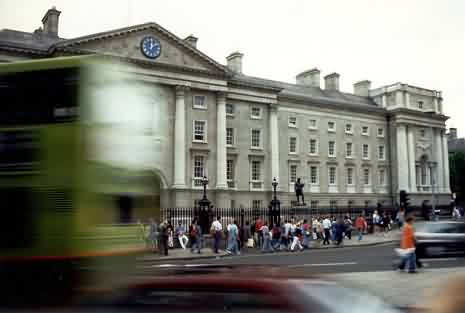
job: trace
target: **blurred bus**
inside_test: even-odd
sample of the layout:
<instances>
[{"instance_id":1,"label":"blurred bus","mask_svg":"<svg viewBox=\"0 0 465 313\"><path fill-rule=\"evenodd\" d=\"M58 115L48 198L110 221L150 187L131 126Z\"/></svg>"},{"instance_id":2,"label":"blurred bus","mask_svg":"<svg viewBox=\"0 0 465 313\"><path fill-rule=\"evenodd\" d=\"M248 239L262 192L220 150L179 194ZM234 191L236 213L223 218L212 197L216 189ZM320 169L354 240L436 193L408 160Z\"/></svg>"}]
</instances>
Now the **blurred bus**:
<instances>
[{"instance_id":1,"label":"blurred bus","mask_svg":"<svg viewBox=\"0 0 465 313\"><path fill-rule=\"evenodd\" d=\"M139 226L134 223L137 218L158 217L159 211L155 200L157 183L152 181L144 168L138 165L138 161L150 151L150 112L152 104L144 95L144 86L133 77L128 67L105 62L94 56L62 57L4 64L0 64L0 224L0 271L1 299L7 291L18 296L32 284L39 299L52 288L59 294L67 295L85 278L78 269L90 266L114 266L109 260L121 260L117 257L145 251L145 244ZM94 274L94 282L108 279Z\"/></svg>"}]
</instances>

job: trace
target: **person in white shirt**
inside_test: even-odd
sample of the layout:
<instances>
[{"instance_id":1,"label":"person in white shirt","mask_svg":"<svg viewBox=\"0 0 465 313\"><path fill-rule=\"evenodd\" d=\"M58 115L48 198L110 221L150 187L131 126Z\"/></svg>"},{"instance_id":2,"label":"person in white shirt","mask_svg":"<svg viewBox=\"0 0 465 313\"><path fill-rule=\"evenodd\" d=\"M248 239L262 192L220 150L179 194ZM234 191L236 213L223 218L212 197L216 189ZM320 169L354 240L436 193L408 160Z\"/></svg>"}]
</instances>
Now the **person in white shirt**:
<instances>
[{"instance_id":1,"label":"person in white shirt","mask_svg":"<svg viewBox=\"0 0 465 313\"><path fill-rule=\"evenodd\" d=\"M212 234L213 232L214 240L214 253L219 253L219 247L221 239L221 234L223 229L222 226L220 222L220 216L218 216L216 220L212 223L211 230Z\"/></svg>"},{"instance_id":2,"label":"person in white shirt","mask_svg":"<svg viewBox=\"0 0 465 313\"><path fill-rule=\"evenodd\" d=\"M228 236L228 247L226 251L227 252L231 254L232 253L239 255L240 253L238 249L237 239L238 235L238 230L235 219L234 221L227 226Z\"/></svg>"},{"instance_id":3,"label":"person in white shirt","mask_svg":"<svg viewBox=\"0 0 465 313\"><path fill-rule=\"evenodd\" d=\"M322 225L324 233L324 238L323 245L330 244L329 237L330 239L330 234L331 222L327 215L322 223Z\"/></svg>"},{"instance_id":4,"label":"person in white shirt","mask_svg":"<svg viewBox=\"0 0 465 313\"><path fill-rule=\"evenodd\" d=\"M291 223L287 220L284 225L284 234L283 239L284 237L284 241L283 243L285 247L283 248L287 249L290 243L289 242L289 237L291 230Z\"/></svg>"}]
</instances>

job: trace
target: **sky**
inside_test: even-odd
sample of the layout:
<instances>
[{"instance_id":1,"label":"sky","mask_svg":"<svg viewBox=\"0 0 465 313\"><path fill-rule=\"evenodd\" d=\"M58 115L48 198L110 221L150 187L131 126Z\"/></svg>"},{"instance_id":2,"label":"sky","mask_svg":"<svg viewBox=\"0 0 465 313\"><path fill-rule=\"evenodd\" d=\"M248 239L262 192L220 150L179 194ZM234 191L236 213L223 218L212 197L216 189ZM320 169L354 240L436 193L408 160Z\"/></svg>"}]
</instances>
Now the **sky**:
<instances>
[{"instance_id":1,"label":"sky","mask_svg":"<svg viewBox=\"0 0 465 313\"><path fill-rule=\"evenodd\" d=\"M227 55L235 51L243 53L243 72L248 75L295 83L295 76L302 71L316 67L321 70L321 77L333 72L340 73L340 87L342 91L353 92L353 83L366 79L372 81L372 88L399 82L443 92L444 113L450 117L446 127L457 127L459 136L465 136L465 70L465 1L461 0L288 0L236 0L232 1L214 0L181 1L177 0L92 0L0 0L0 27L31 32L41 26L41 20L47 9L55 5L60 12L59 35L65 39L152 21L159 24L181 38L192 34L199 38L197 48L220 63L225 64Z\"/></svg>"}]
</instances>

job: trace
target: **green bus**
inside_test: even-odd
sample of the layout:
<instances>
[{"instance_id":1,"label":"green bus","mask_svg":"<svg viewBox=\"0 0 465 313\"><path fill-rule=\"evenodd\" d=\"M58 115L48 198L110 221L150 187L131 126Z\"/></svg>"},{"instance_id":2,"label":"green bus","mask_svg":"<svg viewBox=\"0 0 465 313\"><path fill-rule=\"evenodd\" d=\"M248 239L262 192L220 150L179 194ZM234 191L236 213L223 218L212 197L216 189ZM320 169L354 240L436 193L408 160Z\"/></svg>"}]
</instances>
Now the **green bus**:
<instances>
[{"instance_id":1,"label":"green bus","mask_svg":"<svg viewBox=\"0 0 465 313\"><path fill-rule=\"evenodd\" d=\"M145 169L137 165L138 154L150 148L150 137L145 133L150 123L149 117L150 103L142 96L144 86L138 83L128 66L106 62L95 56L64 57L0 64L0 199L1 203L0 234L0 283L5 291L22 290L32 275L43 291L52 286L61 292L69 291L76 277L77 269L89 264L108 265L118 257L146 251L140 225L134 224L136 218L159 215L159 209L152 200L156 195L156 186ZM108 279L93 275L93 279L100 282Z\"/></svg>"}]
</instances>

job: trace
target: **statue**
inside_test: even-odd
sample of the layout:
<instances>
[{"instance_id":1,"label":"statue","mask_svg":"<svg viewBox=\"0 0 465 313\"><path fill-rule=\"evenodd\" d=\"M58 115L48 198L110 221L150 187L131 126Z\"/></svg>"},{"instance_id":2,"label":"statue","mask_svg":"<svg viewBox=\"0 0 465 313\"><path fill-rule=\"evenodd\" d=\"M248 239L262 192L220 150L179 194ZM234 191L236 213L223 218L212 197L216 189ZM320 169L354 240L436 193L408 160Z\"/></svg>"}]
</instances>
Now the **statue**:
<instances>
[{"instance_id":1,"label":"statue","mask_svg":"<svg viewBox=\"0 0 465 313\"><path fill-rule=\"evenodd\" d=\"M302 199L302 204L305 205L304 198L303 190L304 186L303 182L302 184L300 178L298 178L295 184L295 191L297 199L297 203L299 204L299 195Z\"/></svg>"}]
</instances>

